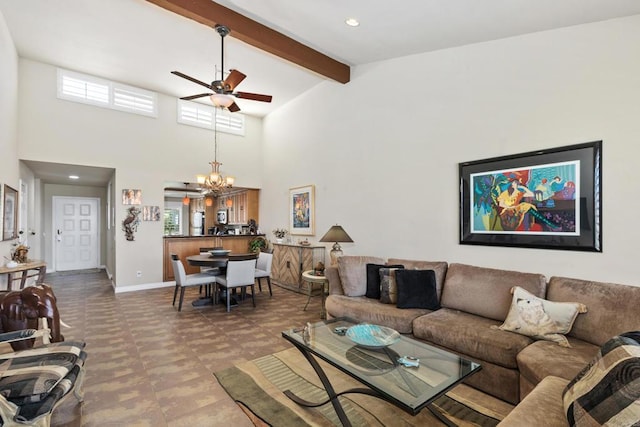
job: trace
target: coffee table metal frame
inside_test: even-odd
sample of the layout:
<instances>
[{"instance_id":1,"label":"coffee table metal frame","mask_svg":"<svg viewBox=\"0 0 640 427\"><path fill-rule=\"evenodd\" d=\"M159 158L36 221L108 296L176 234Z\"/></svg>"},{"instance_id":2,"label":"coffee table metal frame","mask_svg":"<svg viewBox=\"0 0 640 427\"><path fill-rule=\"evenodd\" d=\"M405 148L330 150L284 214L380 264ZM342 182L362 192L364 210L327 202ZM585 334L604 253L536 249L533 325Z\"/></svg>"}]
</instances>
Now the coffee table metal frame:
<instances>
[{"instance_id":1,"label":"coffee table metal frame","mask_svg":"<svg viewBox=\"0 0 640 427\"><path fill-rule=\"evenodd\" d=\"M331 402L343 426L352 426L338 398L343 394L354 393L370 395L390 402L412 415L416 415L426 407L439 419L447 425L454 425L430 405L432 402L469 376L481 369L480 365L451 353L406 336L401 336L397 342L389 346L376 348L363 347L355 344L347 337L334 332L336 327L349 327L360 323L355 320L347 318L338 318L310 324L305 327L283 331L282 336L294 345L308 361L318 376L329 397L323 402L310 402L300 398L288 389L283 394L301 406L310 407L318 407ZM341 392L336 392L325 372L318 362L317 357L360 382L367 387L349 389ZM416 368L405 367L397 361L402 356L412 356L420 359L420 367ZM358 366L359 357L366 367ZM382 367L371 366L371 362Z\"/></svg>"}]
</instances>

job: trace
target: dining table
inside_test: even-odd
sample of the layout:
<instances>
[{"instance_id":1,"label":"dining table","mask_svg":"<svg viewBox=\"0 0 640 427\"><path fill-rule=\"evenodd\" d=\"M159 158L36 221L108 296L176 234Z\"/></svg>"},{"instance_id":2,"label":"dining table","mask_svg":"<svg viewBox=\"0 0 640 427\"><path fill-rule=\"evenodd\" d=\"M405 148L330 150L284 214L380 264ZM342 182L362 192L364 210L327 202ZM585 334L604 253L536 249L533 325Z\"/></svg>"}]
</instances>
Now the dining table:
<instances>
[{"instance_id":1,"label":"dining table","mask_svg":"<svg viewBox=\"0 0 640 427\"><path fill-rule=\"evenodd\" d=\"M240 261L257 259L258 255L257 253L231 253L223 255L201 254L187 256L186 259L189 265L200 267L204 267L219 268L222 274L225 272L227 263L230 261ZM197 307L213 304L213 297L210 286L206 286L206 291L204 296L200 297L192 302L192 306ZM215 281L215 276L212 276L212 281Z\"/></svg>"}]
</instances>

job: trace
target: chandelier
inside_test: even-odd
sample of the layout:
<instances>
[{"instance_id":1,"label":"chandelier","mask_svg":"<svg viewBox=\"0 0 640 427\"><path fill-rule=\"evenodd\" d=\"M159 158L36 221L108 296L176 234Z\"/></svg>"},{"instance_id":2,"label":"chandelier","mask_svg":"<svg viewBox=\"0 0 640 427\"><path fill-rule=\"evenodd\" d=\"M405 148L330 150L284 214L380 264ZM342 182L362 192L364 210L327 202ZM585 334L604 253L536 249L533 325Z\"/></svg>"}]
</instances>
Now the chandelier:
<instances>
[{"instance_id":1,"label":"chandelier","mask_svg":"<svg viewBox=\"0 0 640 427\"><path fill-rule=\"evenodd\" d=\"M223 193L226 190L232 188L235 180L234 176L224 176L220 170L222 163L217 161L218 148L217 141L217 112L218 108L215 108L214 117L214 160L208 163L211 165L211 172L207 175L196 175L197 183L205 190L207 194L212 195L216 197Z\"/></svg>"}]
</instances>

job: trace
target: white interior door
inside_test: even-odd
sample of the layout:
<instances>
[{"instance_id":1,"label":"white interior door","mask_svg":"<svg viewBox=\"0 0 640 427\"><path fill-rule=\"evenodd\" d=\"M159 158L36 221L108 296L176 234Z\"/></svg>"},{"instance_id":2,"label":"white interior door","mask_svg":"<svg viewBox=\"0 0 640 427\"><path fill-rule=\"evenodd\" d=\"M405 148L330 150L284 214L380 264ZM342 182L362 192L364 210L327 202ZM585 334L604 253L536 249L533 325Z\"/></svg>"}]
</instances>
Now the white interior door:
<instances>
[{"instance_id":1,"label":"white interior door","mask_svg":"<svg viewBox=\"0 0 640 427\"><path fill-rule=\"evenodd\" d=\"M54 210L53 229L54 237L55 265L56 271L61 271L94 268L98 267L99 253L99 238L98 227L99 199L95 198L69 197L53 197Z\"/></svg>"}]
</instances>

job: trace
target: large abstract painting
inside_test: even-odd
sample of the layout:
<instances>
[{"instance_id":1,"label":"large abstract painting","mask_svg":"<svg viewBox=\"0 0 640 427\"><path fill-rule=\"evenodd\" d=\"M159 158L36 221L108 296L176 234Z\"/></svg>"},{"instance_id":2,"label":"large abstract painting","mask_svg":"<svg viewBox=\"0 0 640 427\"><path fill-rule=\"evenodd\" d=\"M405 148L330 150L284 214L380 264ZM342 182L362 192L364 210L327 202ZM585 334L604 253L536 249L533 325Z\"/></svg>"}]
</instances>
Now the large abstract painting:
<instances>
[{"instance_id":1,"label":"large abstract painting","mask_svg":"<svg viewBox=\"0 0 640 427\"><path fill-rule=\"evenodd\" d=\"M601 141L464 163L459 164L460 178L460 243L467 244L513 246L592 251L602 252L601 231Z\"/></svg>"}]
</instances>

